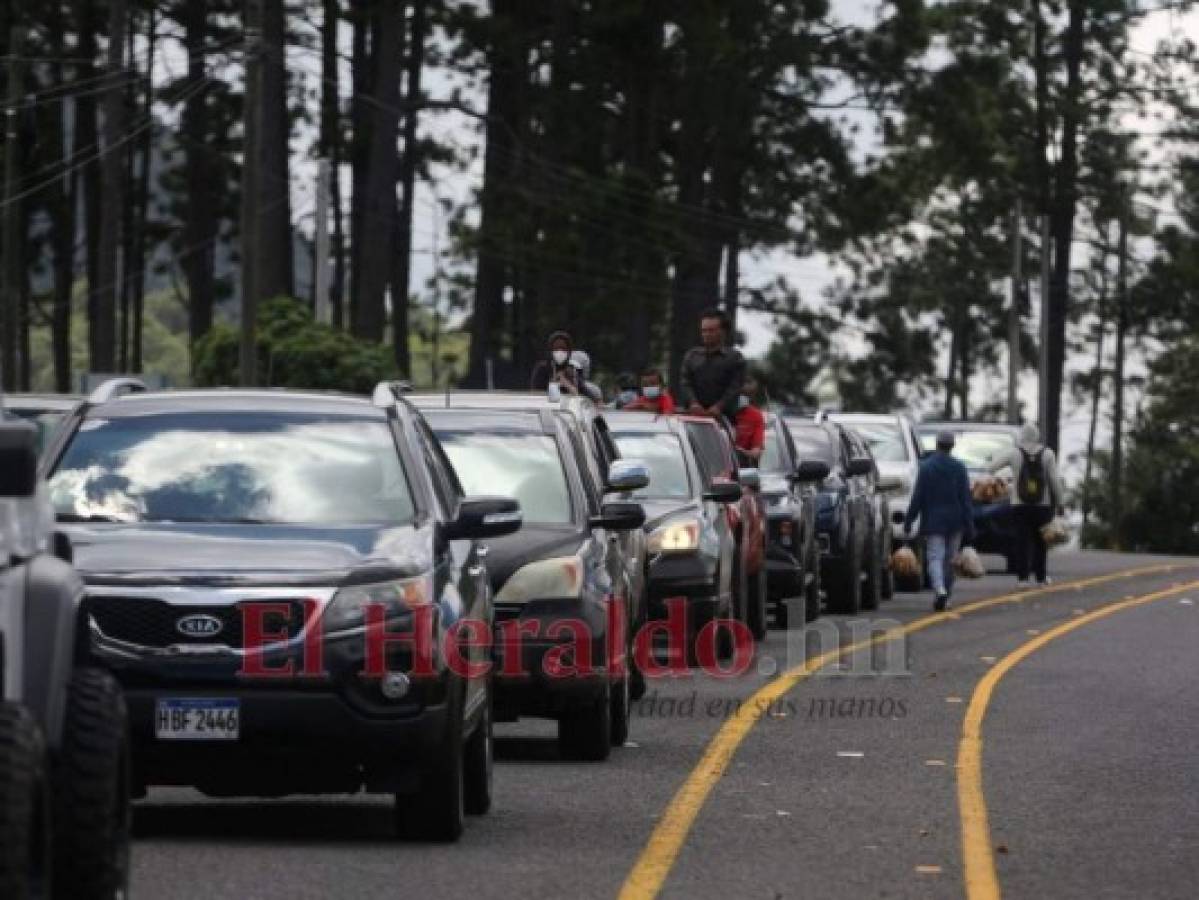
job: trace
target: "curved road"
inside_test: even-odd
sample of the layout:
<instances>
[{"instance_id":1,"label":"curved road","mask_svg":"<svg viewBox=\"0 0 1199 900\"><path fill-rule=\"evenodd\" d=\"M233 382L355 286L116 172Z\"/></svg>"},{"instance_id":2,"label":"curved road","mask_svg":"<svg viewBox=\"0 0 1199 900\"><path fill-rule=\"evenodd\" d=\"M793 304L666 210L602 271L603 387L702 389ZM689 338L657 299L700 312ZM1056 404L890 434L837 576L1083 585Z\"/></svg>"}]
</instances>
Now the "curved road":
<instances>
[{"instance_id":1,"label":"curved road","mask_svg":"<svg viewBox=\"0 0 1199 900\"><path fill-rule=\"evenodd\" d=\"M1142 897L1191 898L1199 891L1199 561L1086 553L1054 555L1056 583L1047 591L1014 595L1014 580L998 575L963 585L950 615L932 616L929 597L902 594L852 629L841 617L826 617L808 634L773 632L748 674L731 680L699 676L653 683L633 724L631 743L602 765L559 762L548 722L500 726L495 811L470 823L461 844L451 847L400 844L391 837L389 802L358 798L274 801L214 801L184 790L155 790L136 808L133 896L158 898L491 897L518 896L736 898ZM973 715L980 740L962 739ZM838 660L836 648L864 644Z\"/></svg>"}]
</instances>

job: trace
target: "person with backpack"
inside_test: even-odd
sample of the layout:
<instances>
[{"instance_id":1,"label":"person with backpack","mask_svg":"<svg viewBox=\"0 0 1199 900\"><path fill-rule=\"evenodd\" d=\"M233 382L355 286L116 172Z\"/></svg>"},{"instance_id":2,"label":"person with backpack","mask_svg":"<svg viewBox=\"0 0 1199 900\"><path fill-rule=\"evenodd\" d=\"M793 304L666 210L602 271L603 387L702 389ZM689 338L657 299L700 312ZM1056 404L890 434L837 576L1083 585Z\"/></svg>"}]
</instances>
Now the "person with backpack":
<instances>
[{"instance_id":1,"label":"person with backpack","mask_svg":"<svg viewBox=\"0 0 1199 900\"><path fill-rule=\"evenodd\" d=\"M904 533L909 534L915 521L919 520L921 534L926 540L929 577L935 593L934 609L939 612L947 609L951 598L955 576L954 563L963 542L970 543L974 538L973 508L968 475L965 465L951 454L957 440L952 431L944 431L937 435L936 451L921 462L909 506L904 519Z\"/></svg>"},{"instance_id":2,"label":"person with backpack","mask_svg":"<svg viewBox=\"0 0 1199 900\"><path fill-rule=\"evenodd\" d=\"M1010 492L1015 530L1016 567L1019 587L1030 587L1030 573L1042 587L1049 582L1047 571L1048 547L1041 529L1053 520L1055 514L1064 515L1064 490L1058 471L1056 457L1053 450L1041 442L1036 425L1027 424L1021 429L1020 440L1007 457L1001 457L992 463L993 472L1009 467L1015 477Z\"/></svg>"}]
</instances>

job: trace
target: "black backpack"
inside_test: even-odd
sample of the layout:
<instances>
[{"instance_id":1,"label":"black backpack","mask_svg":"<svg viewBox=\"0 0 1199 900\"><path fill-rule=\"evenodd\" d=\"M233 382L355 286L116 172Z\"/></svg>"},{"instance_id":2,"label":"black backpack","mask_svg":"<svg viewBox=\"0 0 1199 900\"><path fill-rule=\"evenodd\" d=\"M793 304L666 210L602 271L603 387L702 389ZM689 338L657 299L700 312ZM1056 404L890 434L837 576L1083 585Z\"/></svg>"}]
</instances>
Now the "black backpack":
<instances>
[{"instance_id":1,"label":"black backpack","mask_svg":"<svg viewBox=\"0 0 1199 900\"><path fill-rule=\"evenodd\" d=\"M1040 504L1044 493L1045 479L1043 460L1044 447L1040 449L1034 455L1020 447L1023 458L1023 464L1017 480L1017 495L1022 503L1030 505Z\"/></svg>"}]
</instances>

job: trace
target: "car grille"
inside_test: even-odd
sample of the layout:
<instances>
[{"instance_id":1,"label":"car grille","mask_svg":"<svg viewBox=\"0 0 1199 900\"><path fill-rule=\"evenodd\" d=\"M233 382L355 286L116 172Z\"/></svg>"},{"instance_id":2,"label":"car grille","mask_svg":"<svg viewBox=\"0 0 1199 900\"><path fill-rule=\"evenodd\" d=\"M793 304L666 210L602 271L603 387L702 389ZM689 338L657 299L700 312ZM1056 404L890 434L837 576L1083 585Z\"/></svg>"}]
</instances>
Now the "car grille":
<instances>
[{"instance_id":1,"label":"car grille","mask_svg":"<svg viewBox=\"0 0 1199 900\"><path fill-rule=\"evenodd\" d=\"M262 615L264 633L273 635L284 631L290 639L298 636L304 626L304 604L297 600L260 600L215 606L175 605L164 601L140 598L104 596L87 598L84 609L106 637L145 647L160 648L176 645L224 645L239 649L244 647L243 609L257 604L286 605L290 613L268 612ZM177 627L180 620L192 616L210 616L221 623L221 629L214 635L192 636L180 632Z\"/></svg>"}]
</instances>

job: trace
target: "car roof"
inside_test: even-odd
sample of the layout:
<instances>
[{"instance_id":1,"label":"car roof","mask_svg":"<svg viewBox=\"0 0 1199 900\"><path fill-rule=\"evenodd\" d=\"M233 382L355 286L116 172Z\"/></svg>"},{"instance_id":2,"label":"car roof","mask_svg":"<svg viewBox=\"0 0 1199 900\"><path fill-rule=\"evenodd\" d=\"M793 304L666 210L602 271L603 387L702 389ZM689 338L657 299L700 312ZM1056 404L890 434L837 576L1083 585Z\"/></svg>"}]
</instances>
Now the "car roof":
<instances>
[{"instance_id":1,"label":"car roof","mask_svg":"<svg viewBox=\"0 0 1199 900\"><path fill-rule=\"evenodd\" d=\"M546 413L554 414L558 411L540 410L463 409L454 408L446 409L433 408L424 410L424 414L431 427L435 428L438 424L451 426L457 428L530 433L552 433L552 425L543 418Z\"/></svg>"},{"instance_id":2,"label":"car roof","mask_svg":"<svg viewBox=\"0 0 1199 900\"><path fill-rule=\"evenodd\" d=\"M314 391L310 392L280 389L204 389L122 394L104 403L88 408L88 414L110 418L189 412L232 412L311 413L386 420L387 411L374 405L369 398L358 395Z\"/></svg>"},{"instance_id":3,"label":"car roof","mask_svg":"<svg viewBox=\"0 0 1199 900\"><path fill-rule=\"evenodd\" d=\"M985 432L1006 433L1017 435L1020 430L1018 426L1005 423L957 421L934 421L932 422L923 422L917 425L917 430L922 433L930 433L945 430L957 432L971 431L976 432Z\"/></svg>"},{"instance_id":4,"label":"car roof","mask_svg":"<svg viewBox=\"0 0 1199 900\"><path fill-rule=\"evenodd\" d=\"M839 412L830 413L828 417L831 421L849 424L862 423L894 423L902 421L908 417L903 413L852 413Z\"/></svg>"},{"instance_id":5,"label":"car roof","mask_svg":"<svg viewBox=\"0 0 1199 900\"><path fill-rule=\"evenodd\" d=\"M52 393L40 394L31 393L15 394L9 393L0 398L0 407L16 410L43 410L49 412L59 411L64 412L69 411L79 404L84 398L76 395L56 394Z\"/></svg>"},{"instance_id":6,"label":"car roof","mask_svg":"<svg viewBox=\"0 0 1199 900\"><path fill-rule=\"evenodd\" d=\"M456 408L471 409L564 409L574 407L586 409L595 409L593 402L585 398L567 397L557 401L551 400L545 392L493 391L466 391L405 393L404 398L420 409L451 409Z\"/></svg>"},{"instance_id":7,"label":"car roof","mask_svg":"<svg viewBox=\"0 0 1199 900\"><path fill-rule=\"evenodd\" d=\"M610 429L615 432L641 431L640 432L672 433L676 431L680 418L676 416L662 415L652 412L630 411L613 411L605 413Z\"/></svg>"}]
</instances>

